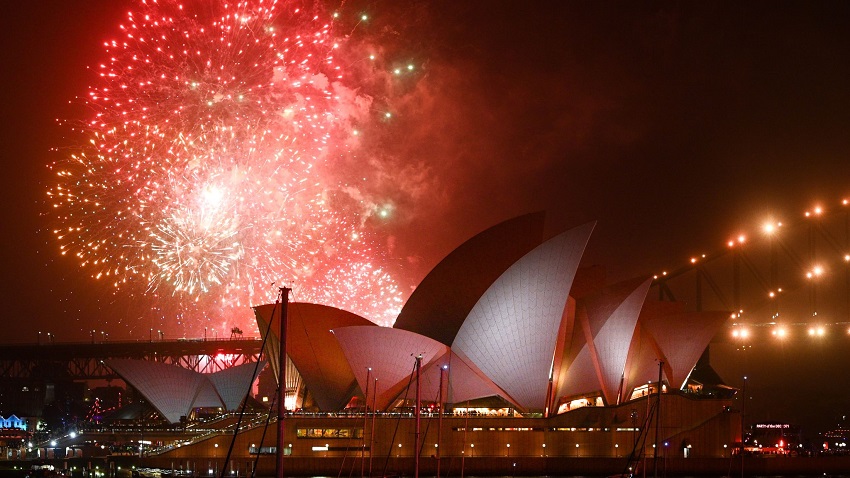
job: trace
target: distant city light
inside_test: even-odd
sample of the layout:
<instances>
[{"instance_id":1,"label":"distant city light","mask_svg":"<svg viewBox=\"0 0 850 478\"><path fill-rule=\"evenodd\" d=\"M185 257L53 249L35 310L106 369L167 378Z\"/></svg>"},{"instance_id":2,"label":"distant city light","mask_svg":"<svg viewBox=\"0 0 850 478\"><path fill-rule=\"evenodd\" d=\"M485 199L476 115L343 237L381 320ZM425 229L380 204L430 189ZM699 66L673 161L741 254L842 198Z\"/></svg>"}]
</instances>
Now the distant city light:
<instances>
[{"instance_id":1,"label":"distant city light","mask_svg":"<svg viewBox=\"0 0 850 478\"><path fill-rule=\"evenodd\" d=\"M824 271L823 267L818 265L812 268L812 270L806 273L806 277L810 279L816 277L823 275Z\"/></svg>"},{"instance_id":2,"label":"distant city light","mask_svg":"<svg viewBox=\"0 0 850 478\"><path fill-rule=\"evenodd\" d=\"M744 339L748 337L749 336L749 332L746 328L740 327L742 328L737 328L732 331L732 336L738 338Z\"/></svg>"}]
</instances>

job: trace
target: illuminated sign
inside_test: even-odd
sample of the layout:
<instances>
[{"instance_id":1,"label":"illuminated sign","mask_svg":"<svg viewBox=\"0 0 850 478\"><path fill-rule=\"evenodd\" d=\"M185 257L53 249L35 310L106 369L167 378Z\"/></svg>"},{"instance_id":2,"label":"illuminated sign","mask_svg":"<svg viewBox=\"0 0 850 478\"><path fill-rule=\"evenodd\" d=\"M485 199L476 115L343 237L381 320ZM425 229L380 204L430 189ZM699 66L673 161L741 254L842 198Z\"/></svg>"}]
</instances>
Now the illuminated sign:
<instances>
[{"instance_id":1,"label":"illuminated sign","mask_svg":"<svg viewBox=\"0 0 850 478\"><path fill-rule=\"evenodd\" d=\"M789 424L784 424L761 423L753 425L757 429L789 429L791 428Z\"/></svg>"}]
</instances>

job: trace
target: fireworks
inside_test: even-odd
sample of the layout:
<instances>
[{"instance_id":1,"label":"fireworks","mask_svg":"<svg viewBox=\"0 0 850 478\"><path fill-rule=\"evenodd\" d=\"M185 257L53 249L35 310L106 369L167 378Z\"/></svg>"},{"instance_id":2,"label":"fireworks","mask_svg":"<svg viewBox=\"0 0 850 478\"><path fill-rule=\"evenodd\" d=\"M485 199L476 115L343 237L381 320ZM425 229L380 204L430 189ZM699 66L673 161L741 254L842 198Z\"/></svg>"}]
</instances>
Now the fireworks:
<instances>
[{"instance_id":1,"label":"fireworks","mask_svg":"<svg viewBox=\"0 0 850 478\"><path fill-rule=\"evenodd\" d=\"M372 115L370 98L353 89L337 56L342 50L329 19L312 9L266 0L225 3L200 1L193 5L147 0L120 25L121 38L107 42L97 84L89 89L86 101L93 113L80 130L89 143L55 167L60 181L49 193L62 226L55 231L64 254L74 254L93 276L140 297L155 297L158 310L178 310L185 316L194 311L232 324L234 312L246 322L247 306L274 299L273 281L294 281L297 300L314 301L351 310L380 323L390 324L400 309L401 293L388 271L364 215L369 213L369 201L330 179L335 161L357 147L357 136Z\"/></svg>"}]
</instances>

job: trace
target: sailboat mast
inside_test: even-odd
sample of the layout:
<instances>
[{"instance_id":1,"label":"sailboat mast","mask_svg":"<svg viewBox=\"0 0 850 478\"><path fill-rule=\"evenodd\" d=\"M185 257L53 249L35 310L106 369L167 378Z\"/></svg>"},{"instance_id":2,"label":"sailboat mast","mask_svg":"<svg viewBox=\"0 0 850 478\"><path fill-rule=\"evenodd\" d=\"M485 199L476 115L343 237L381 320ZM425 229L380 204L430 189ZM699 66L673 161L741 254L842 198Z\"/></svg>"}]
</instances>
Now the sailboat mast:
<instances>
[{"instance_id":1,"label":"sailboat mast","mask_svg":"<svg viewBox=\"0 0 850 478\"><path fill-rule=\"evenodd\" d=\"M659 447L658 443L661 415L661 405L662 383L662 375L664 362L660 360L659 365L658 385L656 408L655 438L654 451L654 477L657 478L658 474L658 461Z\"/></svg>"},{"instance_id":2,"label":"sailboat mast","mask_svg":"<svg viewBox=\"0 0 850 478\"><path fill-rule=\"evenodd\" d=\"M374 442L374 435L376 414L377 384L378 380L376 377L374 380L372 402L372 414L371 429L369 443L370 450L369 459L369 476L372 477L372 446Z\"/></svg>"},{"instance_id":3,"label":"sailboat mast","mask_svg":"<svg viewBox=\"0 0 850 478\"><path fill-rule=\"evenodd\" d=\"M461 472L460 477L464 478L466 449L467 438L469 411L469 400L467 400L465 411L465 417L463 439L463 448L461 458Z\"/></svg>"},{"instance_id":4,"label":"sailboat mast","mask_svg":"<svg viewBox=\"0 0 850 478\"><path fill-rule=\"evenodd\" d=\"M436 454L436 478L440 478L441 454L440 448L441 444L442 424L444 401L443 391L444 383L444 374L448 366L444 365L440 367L440 373L439 390L438 394L439 398L438 411L439 412L438 419L438 428Z\"/></svg>"},{"instance_id":5,"label":"sailboat mast","mask_svg":"<svg viewBox=\"0 0 850 478\"><path fill-rule=\"evenodd\" d=\"M414 478L419 478L419 458L421 446L420 439L420 427L421 405L421 394L420 373L422 356L421 354L416 357L415 373L416 389L415 420L415 425L414 474Z\"/></svg>"},{"instance_id":6,"label":"sailboat mast","mask_svg":"<svg viewBox=\"0 0 850 478\"><path fill-rule=\"evenodd\" d=\"M286 345L286 334L288 307L290 288L282 287L279 290L280 294L278 302L280 303L279 342L279 352L278 361L279 365L278 376L277 416L278 420L278 425L276 447L276 478L284 478L284 468L283 464L284 454L285 432L285 425L284 421L286 409L285 401L286 389L286 358L287 354Z\"/></svg>"},{"instance_id":7,"label":"sailboat mast","mask_svg":"<svg viewBox=\"0 0 850 478\"><path fill-rule=\"evenodd\" d=\"M371 371L371 367L368 367L366 376L363 407L364 413L364 417L361 447L361 478L364 478L365 468L365 462L366 442L368 418L368 408L369 390Z\"/></svg>"}]
</instances>

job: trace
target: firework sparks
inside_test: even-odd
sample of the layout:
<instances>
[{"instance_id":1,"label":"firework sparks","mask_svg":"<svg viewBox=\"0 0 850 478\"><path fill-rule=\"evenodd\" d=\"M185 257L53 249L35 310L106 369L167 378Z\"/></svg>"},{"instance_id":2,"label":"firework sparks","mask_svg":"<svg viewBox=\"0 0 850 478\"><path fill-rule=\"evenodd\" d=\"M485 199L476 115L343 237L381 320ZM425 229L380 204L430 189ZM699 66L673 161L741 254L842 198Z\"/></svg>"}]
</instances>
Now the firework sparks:
<instances>
[{"instance_id":1,"label":"firework sparks","mask_svg":"<svg viewBox=\"0 0 850 478\"><path fill-rule=\"evenodd\" d=\"M183 315L195 310L229 321L234 312L245 317L244 307L273 299L272 281L294 280L299 300L310 300L344 308L389 325L400 309L401 297L397 284L381 264L383 260L363 217L368 211L364 198L340 200L346 189L320 173L356 146L354 140L370 117L370 99L351 88L337 58L341 43L334 37L330 21L308 9L261 0L234 3L200 2L193 6L147 0L120 25L121 38L104 43L106 58L99 66L99 79L85 98L93 113L81 129L89 144L56 166L59 182L49 193L62 226L55 231L64 254L73 254L97 279L107 279L122 291L144 290Z\"/></svg>"}]
</instances>

